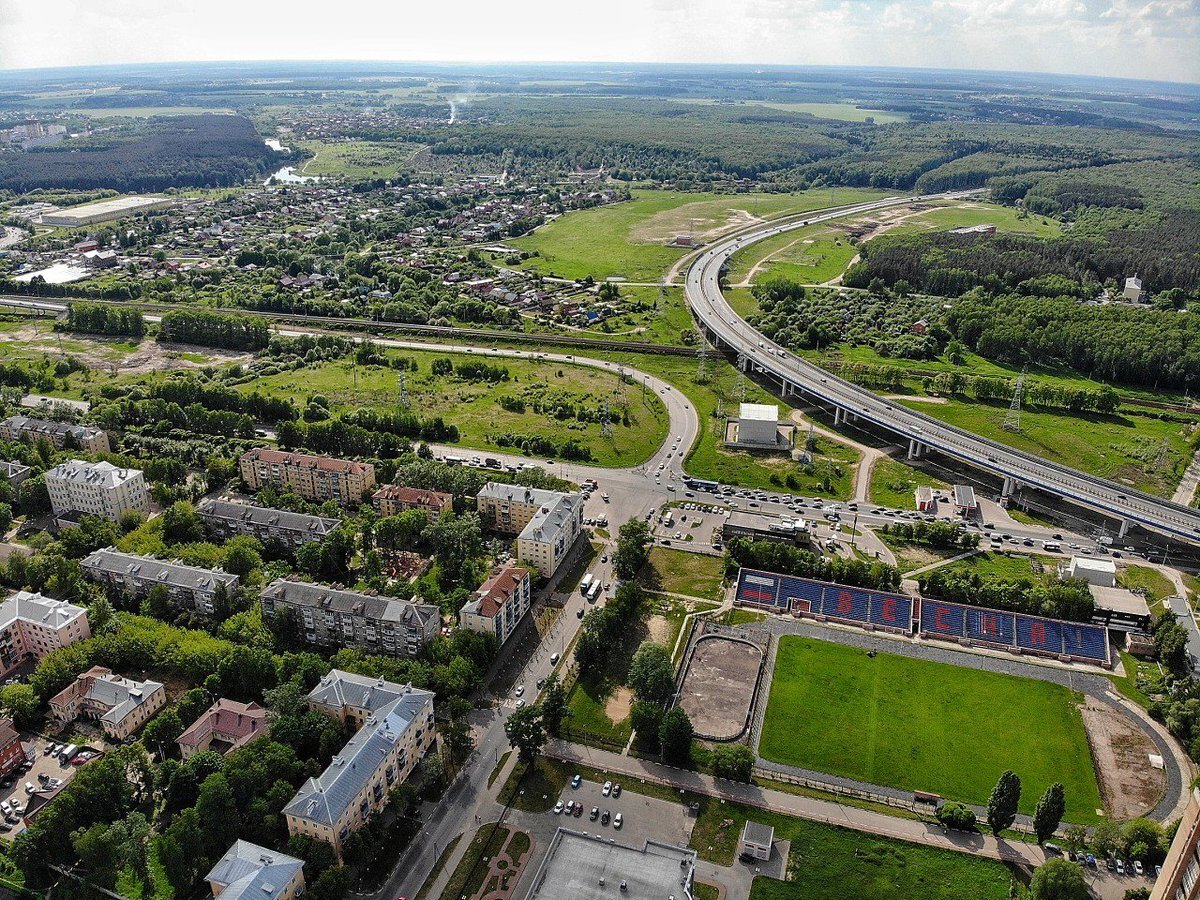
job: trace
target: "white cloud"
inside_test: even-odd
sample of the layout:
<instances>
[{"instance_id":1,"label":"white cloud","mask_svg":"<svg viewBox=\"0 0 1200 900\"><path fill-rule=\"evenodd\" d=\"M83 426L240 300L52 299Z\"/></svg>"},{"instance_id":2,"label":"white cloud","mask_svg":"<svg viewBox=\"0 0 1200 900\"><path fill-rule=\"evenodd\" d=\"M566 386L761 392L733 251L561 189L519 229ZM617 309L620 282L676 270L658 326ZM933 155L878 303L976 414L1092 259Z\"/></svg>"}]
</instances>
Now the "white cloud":
<instances>
[{"instance_id":1,"label":"white cloud","mask_svg":"<svg viewBox=\"0 0 1200 900\"><path fill-rule=\"evenodd\" d=\"M304 0L213 0L186 4L153 0L0 0L0 68L132 62L246 59L359 59L473 61L595 61L890 65L1045 71L1200 81L1200 0L649 0L611 0L602 4L572 0L444 0L435 4L389 0L339 0L334 4Z\"/></svg>"}]
</instances>

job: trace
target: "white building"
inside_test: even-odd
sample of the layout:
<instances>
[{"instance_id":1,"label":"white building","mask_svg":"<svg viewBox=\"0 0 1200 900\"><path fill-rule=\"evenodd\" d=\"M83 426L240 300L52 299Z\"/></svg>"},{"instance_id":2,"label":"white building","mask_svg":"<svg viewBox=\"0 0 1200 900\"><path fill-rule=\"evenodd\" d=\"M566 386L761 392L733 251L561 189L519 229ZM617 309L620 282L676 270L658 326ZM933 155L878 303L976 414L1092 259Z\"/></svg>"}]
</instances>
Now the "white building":
<instances>
[{"instance_id":1,"label":"white building","mask_svg":"<svg viewBox=\"0 0 1200 900\"><path fill-rule=\"evenodd\" d=\"M725 445L733 448L742 447L753 449L784 450L790 449L795 428L790 423L779 423L779 408L776 404L740 403L738 418L728 418L726 425Z\"/></svg>"},{"instance_id":2,"label":"white building","mask_svg":"<svg viewBox=\"0 0 1200 900\"><path fill-rule=\"evenodd\" d=\"M40 659L50 652L90 637L90 629L85 608L23 590L10 595L0 606L0 677L32 658Z\"/></svg>"},{"instance_id":3,"label":"white building","mask_svg":"<svg viewBox=\"0 0 1200 900\"><path fill-rule=\"evenodd\" d=\"M567 556L569 551L582 531L584 502L582 495L559 493L537 510L517 538L517 560L521 565L537 570L543 577L550 578Z\"/></svg>"},{"instance_id":4,"label":"white building","mask_svg":"<svg viewBox=\"0 0 1200 900\"><path fill-rule=\"evenodd\" d=\"M1136 275L1126 278L1124 288L1122 295L1123 299L1132 302L1140 303L1145 301L1147 296L1147 292L1143 287L1143 281Z\"/></svg>"},{"instance_id":5,"label":"white building","mask_svg":"<svg viewBox=\"0 0 1200 900\"><path fill-rule=\"evenodd\" d=\"M1116 583L1116 564L1113 560L1106 558L1072 557L1065 571L1065 577L1082 579L1089 584L1104 587L1114 587Z\"/></svg>"},{"instance_id":6,"label":"white building","mask_svg":"<svg viewBox=\"0 0 1200 900\"><path fill-rule=\"evenodd\" d=\"M117 467L108 462L90 463L80 460L72 460L60 464L47 472L45 478L52 508L56 517L69 513L95 516L116 521L129 509L146 514L149 510L149 498L142 470Z\"/></svg>"},{"instance_id":7,"label":"white building","mask_svg":"<svg viewBox=\"0 0 1200 900\"><path fill-rule=\"evenodd\" d=\"M472 597L460 610L459 621L460 627L476 632L494 634L500 646L506 642L530 608L532 579L529 570L515 566L506 566L481 585Z\"/></svg>"},{"instance_id":8,"label":"white building","mask_svg":"<svg viewBox=\"0 0 1200 900\"><path fill-rule=\"evenodd\" d=\"M618 898L651 898L693 900L697 856L694 850L649 840L639 848L622 845L599 834L588 834L560 827L551 840L544 859L535 875L526 900L614 900Z\"/></svg>"},{"instance_id":9,"label":"white building","mask_svg":"<svg viewBox=\"0 0 1200 900\"><path fill-rule=\"evenodd\" d=\"M746 820L739 844L739 856L746 859L765 860L770 860L773 844L773 827Z\"/></svg>"}]
</instances>

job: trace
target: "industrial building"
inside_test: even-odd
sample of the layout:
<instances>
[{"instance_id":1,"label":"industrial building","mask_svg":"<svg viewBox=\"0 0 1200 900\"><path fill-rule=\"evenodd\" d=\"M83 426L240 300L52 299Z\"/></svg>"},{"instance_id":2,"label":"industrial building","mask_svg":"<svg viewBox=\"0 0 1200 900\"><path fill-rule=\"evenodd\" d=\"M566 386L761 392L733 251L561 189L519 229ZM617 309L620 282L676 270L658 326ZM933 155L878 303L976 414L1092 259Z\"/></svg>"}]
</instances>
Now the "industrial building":
<instances>
[{"instance_id":1,"label":"industrial building","mask_svg":"<svg viewBox=\"0 0 1200 900\"><path fill-rule=\"evenodd\" d=\"M790 451L792 447L795 427L789 423L779 421L779 407L774 404L741 403L739 407L739 415L726 420L725 445L731 448Z\"/></svg>"},{"instance_id":2,"label":"industrial building","mask_svg":"<svg viewBox=\"0 0 1200 900\"><path fill-rule=\"evenodd\" d=\"M648 840L640 849L622 845L599 835L591 835L559 827L550 842L546 856L535 875L527 900L612 900L620 897L692 900L697 853L693 850Z\"/></svg>"},{"instance_id":3,"label":"industrial building","mask_svg":"<svg viewBox=\"0 0 1200 900\"><path fill-rule=\"evenodd\" d=\"M1072 557L1061 573L1063 578L1077 578L1085 581L1090 585L1111 588L1116 586L1116 564L1113 560L1106 558L1078 557Z\"/></svg>"},{"instance_id":4,"label":"industrial building","mask_svg":"<svg viewBox=\"0 0 1200 900\"><path fill-rule=\"evenodd\" d=\"M135 195L108 199L46 213L41 216L41 224L50 226L76 228L118 219L132 215L170 207L176 202L173 198L153 196L139 196Z\"/></svg>"}]
</instances>

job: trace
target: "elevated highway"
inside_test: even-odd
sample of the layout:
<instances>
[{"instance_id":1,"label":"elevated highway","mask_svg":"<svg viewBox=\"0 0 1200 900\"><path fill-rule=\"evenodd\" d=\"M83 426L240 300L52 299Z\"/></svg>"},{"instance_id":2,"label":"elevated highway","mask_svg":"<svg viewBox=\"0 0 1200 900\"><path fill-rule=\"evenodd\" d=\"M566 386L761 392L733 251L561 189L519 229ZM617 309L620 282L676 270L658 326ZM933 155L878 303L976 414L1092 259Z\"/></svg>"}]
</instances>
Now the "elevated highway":
<instances>
[{"instance_id":1,"label":"elevated highway","mask_svg":"<svg viewBox=\"0 0 1200 900\"><path fill-rule=\"evenodd\" d=\"M736 314L719 288L722 270L734 252L753 243L796 228L913 202L959 198L961 192L920 196L891 198L775 220L715 242L698 254L686 272L685 289L688 302L709 339L717 346L739 355L741 364L778 382L784 397L797 395L834 410L835 424L868 423L895 434L908 443L910 458L917 458L932 450L999 476L1004 482L1003 494L1010 495L1024 485L1116 519L1119 537L1133 524L1200 545L1200 510L1193 509L992 441L891 402L800 358L758 332Z\"/></svg>"}]
</instances>

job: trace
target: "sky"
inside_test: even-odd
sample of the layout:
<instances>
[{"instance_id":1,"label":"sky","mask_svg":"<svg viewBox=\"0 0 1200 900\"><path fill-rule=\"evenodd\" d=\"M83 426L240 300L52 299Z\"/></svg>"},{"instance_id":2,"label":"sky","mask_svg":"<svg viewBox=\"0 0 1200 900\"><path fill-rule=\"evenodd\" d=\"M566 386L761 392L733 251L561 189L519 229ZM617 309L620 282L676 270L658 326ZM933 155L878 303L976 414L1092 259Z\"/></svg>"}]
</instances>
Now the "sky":
<instances>
[{"instance_id":1,"label":"sky","mask_svg":"<svg viewBox=\"0 0 1200 900\"><path fill-rule=\"evenodd\" d=\"M287 0L164 0L0 0L0 69L170 61L315 59L474 62L579 61L911 66L1065 73L1200 82L1200 0L609 0L583 3L578 0Z\"/></svg>"}]
</instances>

